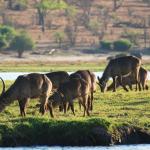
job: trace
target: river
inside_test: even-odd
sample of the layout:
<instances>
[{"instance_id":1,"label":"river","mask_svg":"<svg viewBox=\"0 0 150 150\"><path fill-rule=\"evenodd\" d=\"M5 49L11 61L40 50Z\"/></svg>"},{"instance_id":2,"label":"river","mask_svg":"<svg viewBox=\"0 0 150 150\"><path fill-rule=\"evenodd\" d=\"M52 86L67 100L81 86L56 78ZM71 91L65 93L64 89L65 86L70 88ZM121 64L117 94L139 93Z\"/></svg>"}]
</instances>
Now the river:
<instances>
[{"instance_id":1,"label":"river","mask_svg":"<svg viewBox=\"0 0 150 150\"><path fill-rule=\"evenodd\" d=\"M131 145L117 146L103 147L99 146L101 147L45 147L47 146L43 147L26 147L10 148L0 148L0 150L92 150L90 149L95 150L150 150L150 144L146 145Z\"/></svg>"},{"instance_id":2,"label":"river","mask_svg":"<svg viewBox=\"0 0 150 150\"><path fill-rule=\"evenodd\" d=\"M15 80L19 75L28 74L29 72L0 72L0 77L2 77L3 78L3 80ZM98 76L101 77L103 72L94 72L96 76ZM148 72L148 80L150 80L150 72ZM42 73L46 73L46 72L42 72ZM69 74L73 72L69 72ZM41 73L41 72L40 72Z\"/></svg>"}]
</instances>

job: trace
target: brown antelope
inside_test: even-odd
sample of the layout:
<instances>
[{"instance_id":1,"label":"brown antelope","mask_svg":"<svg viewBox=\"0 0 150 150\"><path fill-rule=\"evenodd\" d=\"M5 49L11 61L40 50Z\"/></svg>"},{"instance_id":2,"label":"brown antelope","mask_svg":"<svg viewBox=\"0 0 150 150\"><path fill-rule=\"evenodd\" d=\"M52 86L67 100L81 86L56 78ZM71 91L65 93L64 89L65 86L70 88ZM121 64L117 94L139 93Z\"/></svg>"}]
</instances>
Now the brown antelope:
<instances>
[{"instance_id":1,"label":"brown antelope","mask_svg":"<svg viewBox=\"0 0 150 150\"><path fill-rule=\"evenodd\" d=\"M88 105L87 107L89 93L90 91L90 87L88 83L85 80L78 78L74 79L70 79L69 81L62 83L56 92L54 92L52 96L51 95L48 101L48 105L47 105L49 109L51 117L53 117L53 106L59 105L63 105L64 111L65 113L66 111L66 104L69 103L69 107L70 106L73 113L75 116L73 101L75 100L73 99L79 98L81 104L83 105L84 109L84 117L85 115L85 111L89 117Z\"/></svg>"},{"instance_id":2,"label":"brown antelope","mask_svg":"<svg viewBox=\"0 0 150 150\"><path fill-rule=\"evenodd\" d=\"M139 74L139 81L140 87L142 84L142 89L145 90L145 89L148 90L148 85L146 83L148 74L147 70L146 70L142 67L140 67ZM132 85L135 84L136 84L136 82L134 77L131 73L130 75L122 78L122 83L124 86L125 88L123 89L127 91L129 90L125 87L128 86L129 86L130 90L132 90ZM107 89L107 91L109 91L113 89L114 85L113 84L115 83L112 83ZM117 77L116 84L116 88L120 86L120 84L118 79Z\"/></svg>"},{"instance_id":3,"label":"brown antelope","mask_svg":"<svg viewBox=\"0 0 150 150\"><path fill-rule=\"evenodd\" d=\"M136 57L132 56L125 56L123 57L117 58L110 60L100 80L99 76L98 79L99 82L98 83L100 87L102 93L103 92L104 92L106 88L106 84L110 77L114 78L113 79L114 85L113 90L115 93L116 89L116 79L118 76L118 80L120 81L121 86L125 87L124 86L122 83L122 77L125 76L130 75L128 74L133 74L133 76L136 82L136 91L137 89L138 84L139 80L138 77L139 71L141 64L141 60ZM139 89L140 91L140 86Z\"/></svg>"},{"instance_id":4,"label":"brown antelope","mask_svg":"<svg viewBox=\"0 0 150 150\"><path fill-rule=\"evenodd\" d=\"M3 80L1 79L3 83L3 91L0 97L0 112L2 112L5 108L7 106L13 102L14 100L18 100L20 108L20 112L21 116L25 116L26 114L26 110L27 102L30 100L28 99L36 98L40 98L41 106L40 111L43 115L44 114L47 101L51 92L52 88L52 84L50 80L48 79L46 75L42 74L34 73L33 73L26 75L22 75L18 77L15 81L9 88L5 93L5 85Z\"/></svg>"},{"instance_id":5,"label":"brown antelope","mask_svg":"<svg viewBox=\"0 0 150 150\"><path fill-rule=\"evenodd\" d=\"M78 70L80 71L76 71L76 72L71 74L70 77L70 79L76 78L80 78L85 80L89 85L91 88L90 89L90 93L91 93L88 99L88 105L90 106L88 106L91 111L93 108L93 94L96 90L96 76L91 71L87 70ZM79 105L81 106L80 103Z\"/></svg>"},{"instance_id":6,"label":"brown antelope","mask_svg":"<svg viewBox=\"0 0 150 150\"><path fill-rule=\"evenodd\" d=\"M55 72L52 72L45 74L51 81L52 82L53 90L54 91L58 89L61 83L65 82L69 80L69 74L67 72L63 71L59 71Z\"/></svg>"}]
</instances>

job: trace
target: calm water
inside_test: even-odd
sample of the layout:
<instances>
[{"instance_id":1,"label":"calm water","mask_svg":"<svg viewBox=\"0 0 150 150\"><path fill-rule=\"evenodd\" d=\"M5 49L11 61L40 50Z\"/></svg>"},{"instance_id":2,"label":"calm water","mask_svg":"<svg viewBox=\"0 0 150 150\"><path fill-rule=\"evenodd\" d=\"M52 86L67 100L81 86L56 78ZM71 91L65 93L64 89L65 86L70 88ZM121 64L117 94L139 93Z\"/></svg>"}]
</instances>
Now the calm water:
<instances>
[{"instance_id":1,"label":"calm water","mask_svg":"<svg viewBox=\"0 0 150 150\"><path fill-rule=\"evenodd\" d=\"M5 80L14 80L20 75L28 74L30 72L2 72L0 73L0 77L1 77ZM103 72L94 72L96 76L97 76L101 77ZM150 80L150 72L148 72L148 80ZM71 73L73 72L68 72Z\"/></svg>"},{"instance_id":2,"label":"calm water","mask_svg":"<svg viewBox=\"0 0 150 150\"><path fill-rule=\"evenodd\" d=\"M150 145L131 145L127 146L119 146L103 147L28 147L12 148L0 148L0 150L92 150L90 149L95 150L150 150Z\"/></svg>"}]
</instances>

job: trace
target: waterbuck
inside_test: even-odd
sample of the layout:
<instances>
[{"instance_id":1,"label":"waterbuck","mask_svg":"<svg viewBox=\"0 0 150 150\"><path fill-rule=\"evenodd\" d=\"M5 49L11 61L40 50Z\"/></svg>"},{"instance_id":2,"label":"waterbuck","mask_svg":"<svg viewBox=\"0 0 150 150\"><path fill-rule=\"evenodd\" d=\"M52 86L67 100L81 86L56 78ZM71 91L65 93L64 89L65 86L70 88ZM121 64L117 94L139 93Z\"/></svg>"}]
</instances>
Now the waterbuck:
<instances>
[{"instance_id":1,"label":"waterbuck","mask_svg":"<svg viewBox=\"0 0 150 150\"><path fill-rule=\"evenodd\" d=\"M90 94L90 87L88 83L85 80L78 78L75 79L71 79L68 81L61 84L57 91L53 93L50 97L48 101L48 105L47 105L49 109L51 117L53 117L53 106L60 105L58 106L63 105L64 111L65 113L66 111L66 104L69 103L69 107L70 106L73 113L75 115L73 102L74 100L74 99L78 98L81 104L83 105L84 109L84 117L85 115L85 111L89 117L89 115L88 106L87 106L89 94Z\"/></svg>"},{"instance_id":2,"label":"waterbuck","mask_svg":"<svg viewBox=\"0 0 150 150\"><path fill-rule=\"evenodd\" d=\"M145 89L148 90L148 85L146 83L148 75L148 74L147 70L142 67L140 67L139 74L139 81L140 87L142 84L142 89L145 90ZM130 90L132 90L132 85L135 84L136 84L136 82L134 77L131 73L130 75L122 78L122 84L123 84L125 88L123 89L126 91L127 91L129 90L125 87L128 86L129 86ZM112 83L107 89L107 91L109 91L113 89L114 85L114 83ZM120 86L120 83L117 77L116 84L116 88Z\"/></svg>"},{"instance_id":3,"label":"waterbuck","mask_svg":"<svg viewBox=\"0 0 150 150\"><path fill-rule=\"evenodd\" d=\"M80 78L83 79L89 84L90 88L90 93L92 94L89 95L88 102L88 106L91 111L93 108L93 94L96 90L96 76L91 71L87 70L80 70L76 71L76 72L71 74L70 77L70 79L76 78ZM80 103L79 105L81 106Z\"/></svg>"},{"instance_id":4,"label":"waterbuck","mask_svg":"<svg viewBox=\"0 0 150 150\"><path fill-rule=\"evenodd\" d=\"M5 85L3 80L1 79L3 83L3 91L0 97L0 112L2 112L5 108L7 106L13 102L14 100L18 100L20 108L20 112L21 116L25 116L26 114L26 110L27 102L28 102L30 98L40 98L41 106L40 111L43 115L44 114L47 101L51 92L52 88L52 84L50 80L48 79L46 75L42 74L34 73L30 73L32 74L23 75L19 76L15 81L9 88L5 93Z\"/></svg>"},{"instance_id":5,"label":"waterbuck","mask_svg":"<svg viewBox=\"0 0 150 150\"><path fill-rule=\"evenodd\" d=\"M52 90L53 92L57 90L59 88L60 84L69 80L69 74L65 71L55 71L57 72L52 72L44 74L50 79L50 80L52 83ZM36 107L40 107L40 104L37 104Z\"/></svg>"},{"instance_id":6,"label":"waterbuck","mask_svg":"<svg viewBox=\"0 0 150 150\"><path fill-rule=\"evenodd\" d=\"M113 90L115 93L116 89L116 79L118 76L118 80L120 81L121 86L125 87L124 86L122 83L122 77L124 76L128 76L126 75L132 74L136 82L136 89L137 91L137 86L139 81L138 77L139 71L141 64L141 60L136 57L132 56L125 56L123 57L117 58L110 60L100 80L99 76L98 79L99 82L98 83L100 87L102 93L103 92L104 92L106 88L106 84L110 77L112 77L114 84ZM140 86L139 89L140 91Z\"/></svg>"},{"instance_id":7,"label":"waterbuck","mask_svg":"<svg viewBox=\"0 0 150 150\"><path fill-rule=\"evenodd\" d=\"M69 80L69 74L65 71L55 71L57 72L52 72L44 74L51 80L52 84L53 90L54 91L59 88L60 84Z\"/></svg>"}]
</instances>

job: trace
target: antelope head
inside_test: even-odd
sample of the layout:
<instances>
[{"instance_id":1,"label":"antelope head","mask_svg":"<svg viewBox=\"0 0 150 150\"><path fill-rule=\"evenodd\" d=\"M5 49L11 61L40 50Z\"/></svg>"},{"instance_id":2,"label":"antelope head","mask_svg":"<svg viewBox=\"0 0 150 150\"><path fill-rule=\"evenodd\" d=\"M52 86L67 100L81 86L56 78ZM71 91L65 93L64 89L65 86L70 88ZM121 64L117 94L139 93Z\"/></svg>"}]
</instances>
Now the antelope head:
<instances>
[{"instance_id":1,"label":"antelope head","mask_svg":"<svg viewBox=\"0 0 150 150\"><path fill-rule=\"evenodd\" d=\"M57 92L54 92L52 96L49 97L49 101L52 105L54 107L60 105L62 105L64 99L64 95L60 92L56 91Z\"/></svg>"},{"instance_id":2,"label":"antelope head","mask_svg":"<svg viewBox=\"0 0 150 150\"><path fill-rule=\"evenodd\" d=\"M102 93L103 91L103 94L106 90L106 83L101 77L101 80L98 76L97 80L98 78L98 83L97 83L99 86L101 90Z\"/></svg>"}]
</instances>

